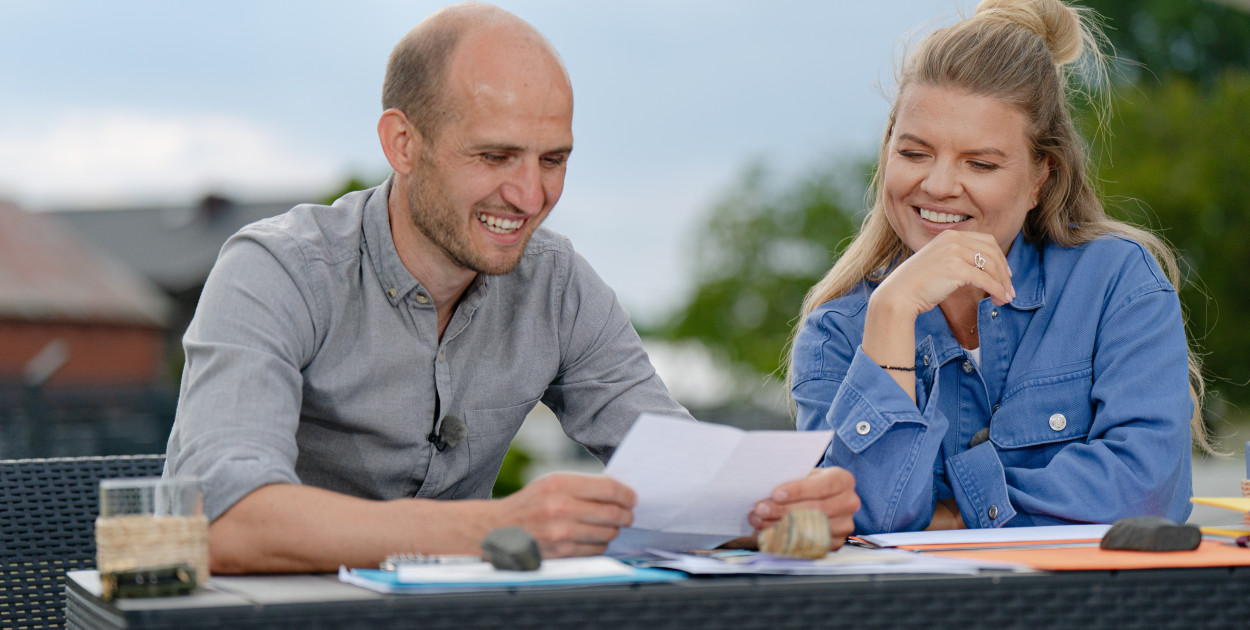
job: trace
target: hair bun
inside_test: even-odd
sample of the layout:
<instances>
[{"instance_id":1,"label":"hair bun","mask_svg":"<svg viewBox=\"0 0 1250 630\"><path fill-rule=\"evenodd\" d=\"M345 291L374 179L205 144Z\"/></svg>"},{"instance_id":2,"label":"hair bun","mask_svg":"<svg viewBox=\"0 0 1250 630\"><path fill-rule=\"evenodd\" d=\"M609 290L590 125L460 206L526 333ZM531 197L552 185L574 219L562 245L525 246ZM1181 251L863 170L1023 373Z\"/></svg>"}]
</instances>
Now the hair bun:
<instances>
[{"instance_id":1,"label":"hair bun","mask_svg":"<svg viewBox=\"0 0 1250 630\"><path fill-rule=\"evenodd\" d=\"M975 18L997 20L1012 23L1026 28L1042 37L1056 65L1066 65L1077 61L1083 53L1086 38L1083 32L1081 18L1078 10L1059 0L982 0L976 9Z\"/></svg>"}]
</instances>

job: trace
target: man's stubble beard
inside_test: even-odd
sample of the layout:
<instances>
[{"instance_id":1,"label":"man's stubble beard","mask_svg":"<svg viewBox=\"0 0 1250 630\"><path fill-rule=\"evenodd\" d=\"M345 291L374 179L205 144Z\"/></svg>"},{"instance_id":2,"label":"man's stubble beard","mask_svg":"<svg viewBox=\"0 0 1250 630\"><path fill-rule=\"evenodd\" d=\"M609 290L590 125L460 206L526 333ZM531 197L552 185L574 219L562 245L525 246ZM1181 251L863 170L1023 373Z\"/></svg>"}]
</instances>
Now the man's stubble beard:
<instances>
[{"instance_id":1,"label":"man's stubble beard","mask_svg":"<svg viewBox=\"0 0 1250 630\"><path fill-rule=\"evenodd\" d=\"M440 185L434 178L416 176L410 179L408 187L408 209L412 224L454 264L462 268L486 275L504 275L510 272L518 265L528 243L529 235L522 241L520 250L514 258L494 262L474 249L462 217L458 216L451 204L446 201ZM423 154L419 173L429 173L435 169L434 163ZM475 221L479 211L491 209L487 203L474 204L471 219ZM522 214L513 207L507 206L510 211L502 214ZM530 229L528 224L521 229Z\"/></svg>"}]
</instances>

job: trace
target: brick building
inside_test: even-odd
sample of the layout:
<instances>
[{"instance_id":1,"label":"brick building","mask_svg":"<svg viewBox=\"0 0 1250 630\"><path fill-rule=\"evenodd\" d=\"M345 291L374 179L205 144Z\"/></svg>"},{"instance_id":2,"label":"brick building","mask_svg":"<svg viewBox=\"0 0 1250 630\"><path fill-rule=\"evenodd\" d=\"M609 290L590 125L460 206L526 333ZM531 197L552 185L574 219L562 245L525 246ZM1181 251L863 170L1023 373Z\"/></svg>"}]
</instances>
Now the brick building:
<instances>
[{"instance_id":1,"label":"brick building","mask_svg":"<svg viewBox=\"0 0 1250 630\"><path fill-rule=\"evenodd\" d=\"M52 217L24 211L10 203L0 202L0 458L163 452L176 399L166 359L166 332L172 301L139 274L88 245Z\"/></svg>"},{"instance_id":2,"label":"brick building","mask_svg":"<svg viewBox=\"0 0 1250 630\"><path fill-rule=\"evenodd\" d=\"M50 217L24 211L10 203L0 202L0 383L56 386L147 386L164 377L164 335L171 302L143 277L88 245Z\"/></svg>"}]
</instances>

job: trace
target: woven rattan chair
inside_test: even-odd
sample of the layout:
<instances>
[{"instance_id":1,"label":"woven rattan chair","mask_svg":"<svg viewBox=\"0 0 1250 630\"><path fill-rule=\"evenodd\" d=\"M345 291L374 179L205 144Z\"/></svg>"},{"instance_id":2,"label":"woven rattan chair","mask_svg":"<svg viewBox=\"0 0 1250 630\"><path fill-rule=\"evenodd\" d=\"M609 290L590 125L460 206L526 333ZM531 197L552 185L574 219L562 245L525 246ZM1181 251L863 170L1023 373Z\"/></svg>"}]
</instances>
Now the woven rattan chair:
<instances>
[{"instance_id":1,"label":"woven rattan chair","mask_svg":"<svg viewBox=\"0 0 1250 630\"><path fill-rule=\"evenodd\" d=\"M94 521L98 513L98 483L100 479L160 476L164 463L165 455L142 455L16 460L0 460L0 628L61 628L64 624L64 604L65 574L66 570L87 569L95 567Z\"/></svg>"}]
</instances>

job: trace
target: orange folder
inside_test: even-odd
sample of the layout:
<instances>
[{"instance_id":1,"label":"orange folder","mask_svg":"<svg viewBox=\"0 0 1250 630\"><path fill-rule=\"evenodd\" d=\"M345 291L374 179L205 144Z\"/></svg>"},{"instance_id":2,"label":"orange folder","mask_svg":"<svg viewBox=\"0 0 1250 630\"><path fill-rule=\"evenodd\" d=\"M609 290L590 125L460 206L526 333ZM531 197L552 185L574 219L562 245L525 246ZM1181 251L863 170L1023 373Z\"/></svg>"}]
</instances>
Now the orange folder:
<instances>
[{"instance_id":1,"label":"orange folder","mask_svg":"<svg viewBox=\"0 0 1250 630\"><path fill-rule=\"evenodd\" d=\"M988 561L1016 563L1042 570L1057 571L1086 570L1111 570L1244 566L1250 565L1250 550L1226 543L1205 540L1197 549L1191 551L1153 552L1106 550L1095 546L1027 549L993 548L959 551L926 551L930 554L976 561Z\"/></svg>"}]
</instances>

